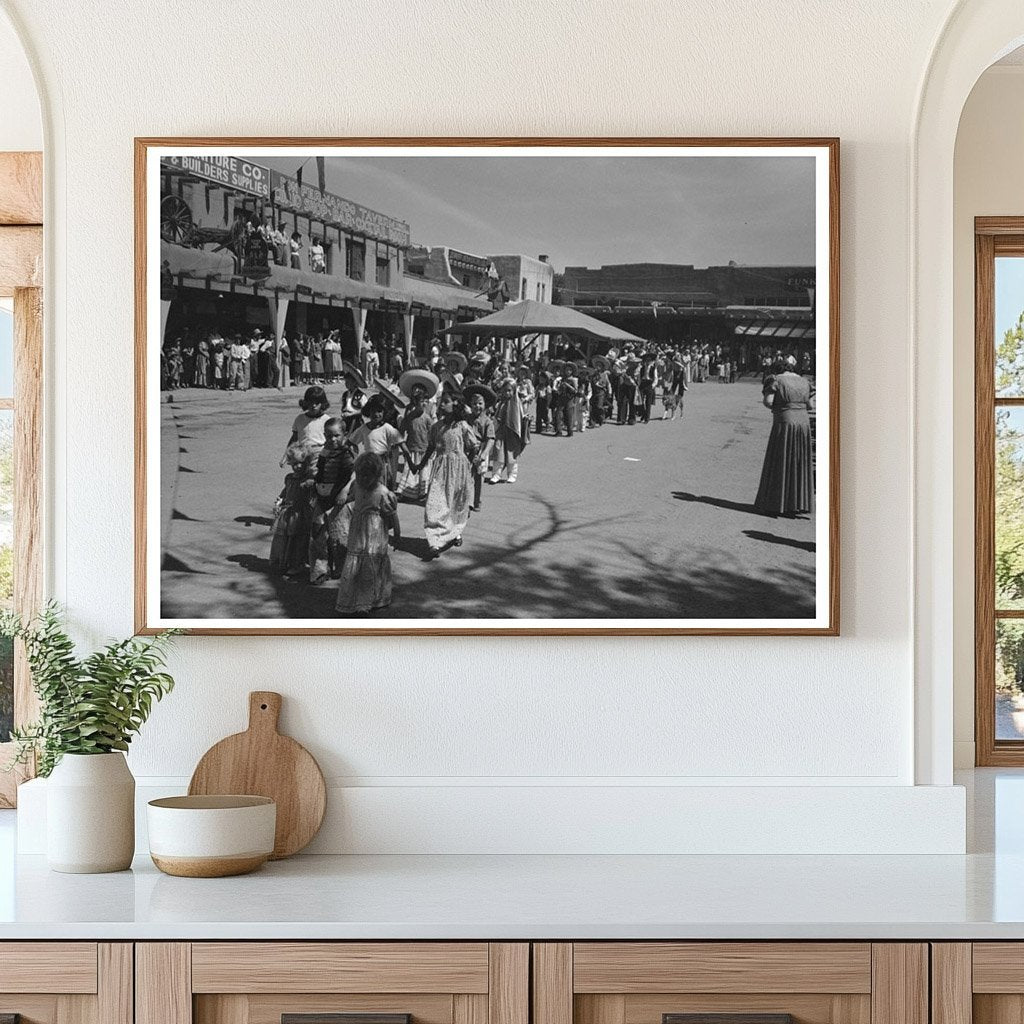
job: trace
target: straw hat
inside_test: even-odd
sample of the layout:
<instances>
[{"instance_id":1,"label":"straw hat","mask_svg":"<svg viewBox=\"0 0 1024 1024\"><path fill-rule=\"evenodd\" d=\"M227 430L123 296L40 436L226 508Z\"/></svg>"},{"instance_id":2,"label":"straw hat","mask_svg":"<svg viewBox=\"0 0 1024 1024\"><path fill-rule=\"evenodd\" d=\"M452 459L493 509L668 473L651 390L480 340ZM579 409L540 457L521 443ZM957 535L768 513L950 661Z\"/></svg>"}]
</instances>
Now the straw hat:
<instances>
[{"instance_id":1,"label":"straw hat","mask_svg":"<svg viewBox=\"0 0 1024 1024\"><path fill-rule=\"evenodd\" d=\"M366 388L367 384L360 370L354 364L347 360L342 360L342 371L345 376L351 376L360 388Z\"/></svg>"},{"instance_id":2,"label":"straw hat","mask_svg":"<svg viewBox=\"0 0 1024 1024\"><path fill-rule=\"evenodd\" d=\"M611 367L612 363L607 357L600 355L594 355L590 361L592 366L593 366L600 370L607 370Z\"/></svg>"},{"instance_id":3,"label":"straw hat","mask_svg":"<svg viewBox=\"0 0 1024 1024\"><path fill-rule=\"evenodd\" d=\"M409 398L401 391L399 387L391 383L377 380L376 387L379 393L387 400L400 409L406 408L410 403Z\"/></svg>"},{"instance_id":4,"label":"straw hat","mask_svg":"<svg viewBox=\"0 0 1024 1024\"><path fill-rule=\"evenodd\" d=\"M492 406L496 404L497 398L495 393L489 386L479 383L475 383L467 386L462 392L463 396L467 403L477 394L483 395L486 405Z\"/></svg>"},{"instance_id":5,"label":"straw hat","mask_svg":"<svg viewBox=\"0 0 1024 1024\"><path fill-rule=\"evenodd\" d=\"M455 350L449 350L441 354L446 367L454 373L459 374L464 373L468 365L468 359L464 354Z\"/></svg>"},{"instance_id":6,"label":"straw hat","mask_svg":"<svg viewBox=\"0 0 1024 1024\"><path fill-rule=\"evenodd\" d=\"M416 368L408 370L402 374L399 380L399 387L404 395L411 397L415 387L420 386L425 389L427 400L435 396L439 389L440 382L437 376L428 370Z\"/></svg>"}]
</instances>

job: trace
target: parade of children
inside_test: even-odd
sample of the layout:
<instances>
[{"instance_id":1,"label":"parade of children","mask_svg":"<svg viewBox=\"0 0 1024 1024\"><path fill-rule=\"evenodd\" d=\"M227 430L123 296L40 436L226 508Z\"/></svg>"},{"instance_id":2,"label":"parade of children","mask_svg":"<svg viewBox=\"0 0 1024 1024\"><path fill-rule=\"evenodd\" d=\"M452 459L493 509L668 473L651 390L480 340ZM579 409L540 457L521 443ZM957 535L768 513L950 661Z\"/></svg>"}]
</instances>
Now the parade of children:
<instances>
[{"instance_id":1,"label":"parade of children","mask_svg":"<svg viewBox=\"0 0 1024 1024\"><path fill-rule=\"evenodd\" d=\"M744 359L711 344L627 344L590 357L566 342L520 356L511 345L494 342L469 354L444 347L438 338L425 356L395 378L368 379L356 363L338 359L330 380L305 386L279 462L286 472L276 503L269 544L269 571L295 583L337 588L334 610L339 617L372 615L390 606L394 588L390 548L431 561L472 541L474 516L485 515L491 487L523 486L533 458L543 458L553 440L612 426L637 429L661 421L685 439L687 394L695 384L733 383L744 374L763 385L763 394L783 394L790 408L801 385L796 355L750 348ZM800 503L791 510L773 496L772 514L806 513L811 507L807 484L811 455L801 461ZM773 495L787 493L790 483L775 471L777 440L773 440L763 471ZM227 379L244 379L231 346ZM212 374L214 350L205 345L202 363ZM767 505L768 484L762 482L757 504ZM782 399L773 409L778 435Z\"/></svg>"}]
</instances>

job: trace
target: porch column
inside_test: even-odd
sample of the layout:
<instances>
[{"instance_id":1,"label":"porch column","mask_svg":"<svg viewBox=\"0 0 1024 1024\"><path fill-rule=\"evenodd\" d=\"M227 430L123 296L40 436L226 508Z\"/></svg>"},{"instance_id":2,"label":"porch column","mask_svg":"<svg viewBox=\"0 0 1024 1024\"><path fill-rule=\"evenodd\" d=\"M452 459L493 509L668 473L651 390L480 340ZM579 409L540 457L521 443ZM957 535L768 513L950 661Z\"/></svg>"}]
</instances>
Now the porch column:
<instances>
[{"instance_id":1,"label":"porch column","mask_svg":"<svg viewBox=\"0 0 1024 1024\"><path fill-rule=\"evenodd\" d=\"M161 323L160 346L162 352L165 341L166 326L168 319L170 309L172 300L168 299L161 299Z\"/></svg>"},{"instance_id":2,"label":"porch column","mask_svg":"<svg viewBox=\"0 0 1024 1024\"><path fill-rule=\"evenodd\" d=\"M285 323L290 300L286 298L279 298L274 294L267 295L272 328L274 332L274 364L277 368L275 385L280 384L281 378L281 345L284 334Z\"/></svg>"},{"instance_id":3,"label":"porch column","mask_svg":"<svg viewBox=\"0 0 1024 1024\"><path fill-rule=\"evenodd\" d=\"M356 305L349 307L352 314L355 336L355 353L349 356L350 361L359 366L360 358L367 316L367 310L360 306Z\"/></svg>"},{"instance_id":4,"label":"porch column","mask_svg":"<svg viewBox=\"0 0 1024 1024\"><path fill-rule=\"evenodd\" d=\"M401 315L401 322L404 340L404 346L405 364L408 368L411 357L415 316L411 313Z\"/></svg>"}]
</instances>

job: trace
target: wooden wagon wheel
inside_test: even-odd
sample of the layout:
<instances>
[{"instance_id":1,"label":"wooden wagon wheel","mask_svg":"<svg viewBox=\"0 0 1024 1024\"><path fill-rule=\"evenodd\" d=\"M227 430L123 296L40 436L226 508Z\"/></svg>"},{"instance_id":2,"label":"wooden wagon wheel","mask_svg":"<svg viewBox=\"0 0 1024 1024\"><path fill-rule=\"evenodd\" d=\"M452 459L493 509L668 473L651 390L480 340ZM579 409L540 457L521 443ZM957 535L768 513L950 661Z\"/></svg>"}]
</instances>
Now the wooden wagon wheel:
<instances>
[{"instance_id":1,"label":"wooden wagon wheel","mask_svg":"<svg viewBox=\"0 0 1024 1024\"><path fill-rule=\"evenodd\" d=\"M193 233L194 227L191 211L187 203L177 195L167 195L162 198L160 206L160 228L161 238L166 242L184 245L188 245Z\"/></svg>"}]
</instances>

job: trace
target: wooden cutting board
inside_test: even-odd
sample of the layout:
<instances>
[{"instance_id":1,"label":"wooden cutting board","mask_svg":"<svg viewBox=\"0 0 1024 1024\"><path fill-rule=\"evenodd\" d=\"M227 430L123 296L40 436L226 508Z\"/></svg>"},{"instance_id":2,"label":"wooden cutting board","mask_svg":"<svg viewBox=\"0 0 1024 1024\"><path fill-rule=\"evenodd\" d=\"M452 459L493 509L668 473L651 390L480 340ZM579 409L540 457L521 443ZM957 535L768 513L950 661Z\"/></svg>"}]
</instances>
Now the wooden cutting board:
<instances>
[{"instance_id":1,"label":"wooden cutting board","mask_svg":"<svg viewBox=\"0 0 1024 1024\"><path fill-rule=\"evenodd\" d=\"M257 691L249 694L249 724L247 730L227 737L216 744L201 758L193 774L188 791L189 795L240 794L265 796L274 799L277 805L275 845L271 859L279 859L293 855L307 846L320 828L326 810L326 789L322 772L312 755L296 741L277 732L282 696L273 692Z\"/></svg>"}]
</instances>

